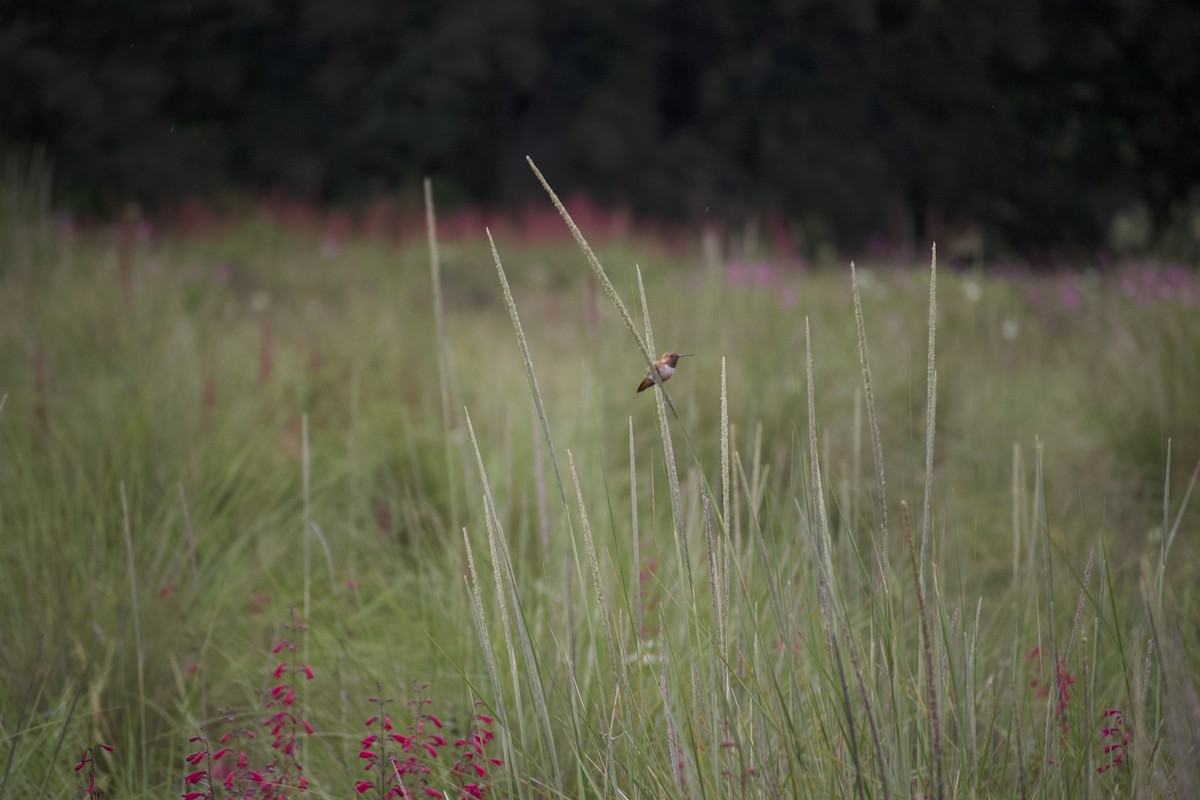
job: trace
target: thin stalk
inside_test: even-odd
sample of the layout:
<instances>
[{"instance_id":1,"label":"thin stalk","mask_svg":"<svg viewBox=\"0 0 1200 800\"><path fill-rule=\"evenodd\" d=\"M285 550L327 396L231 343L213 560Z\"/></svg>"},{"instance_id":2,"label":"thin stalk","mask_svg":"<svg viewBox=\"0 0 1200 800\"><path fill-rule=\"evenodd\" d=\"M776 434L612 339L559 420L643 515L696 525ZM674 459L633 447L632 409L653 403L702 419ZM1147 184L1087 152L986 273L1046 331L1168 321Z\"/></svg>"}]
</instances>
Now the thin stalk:
<instances>
[{"instance_id":1,"label":"thin stalk","mask_svg":"<svg viewBox=\"0 0 1200 800\"><path fill-rule=\"evenodd\" d=\"M1161 618L1163 614L1165 591L1165 577L1168 543L1170 536L1168 532L1170 497L1172 440L1168 437L1166 453L1162 508L1162 520L1160 532L1160 554L1157 579L1158 584L1157 601L1157 612ZM1162 721L1163 679L1162 671L1160 669L1156 675L1155 690L1155 721Z\"/></svg>"},{"instance_id":2,"label":"thin stalk","mask_svg":"<svg viewBox=\"0 0 1200 800\"><path fill-rule=\"evenodd\" d=\"M1018 583L1020 554L1022 537L1021 536L1021 483L1020 474L1021 466L1020 462L1021 452L1019 443L1014 442L1013 447L1012 477L1012 591L1016 592Z\"/></svg>"},{"instance_id":3,"label":"thin stalk","mask_svg":"<svg viewBox=\"0 0 1200 800\"><path fill-rule=\"evenodd\" d=\"M311 532L314 527L311 508L311 474L308 423L308 414L303 414L302 419L302 453L304 529L302 537L303 541L303 557L304 565L303 582L304 624L300 631L300 643L301 659L305 664L308 660L307 645L308 637L307 633L311 607L311 545L310 540ZM309 692L303 692L302 698L301 718L309 718ZM304 764L309 761L309 737L304 737L302 744L302 759Z\"/></svg>"},{"instance_id":4,"label":"thin stalk","mask_svg":"<svg viewBox=\"0 0 1200 800\"><path fill-rule=\"evenodd\" d=\"M858 753L854 718L837 635L835 629L838 625L837 614L833 601L834 576L832 562L832 544L824 495L820 461L817 450L817 430L815 408L814 368L813 363L809 321L805 318L805 357L807 384L809 446L813 485L812 489L816 502L821 558L821 577L818 582L818 596L824 631L837 674L848 731L846 738L855 772L855 793L861 799L864 795L862 769Z\"/></svg>"},{"instance_id":5,"label":"thin stalk","mask_svg":"<svg viewBox=\"0 0 1200 800\"><path fill-rule=\"evenodd\" d=\"M457 520L459 512L452 447L450 407L446 363L446 350L443 324L439 253L436 228L436 219L431 180L427 177L424 181L424 195L428 244L429 248L436 353L437 357L442 421L448 488L450 494L452 515Z\"/></svg>"},{"instance_id":6,"label":"thin stalk","mask_svg":"<svg viewBox=\"0 0 1200 800\"><path fill-rule=\"evenodd\" d=\"M933 650L924 593L921 580L922 571L918 563L906 501L902 500L900 505L902 522L905 532L917 601L924 665L923 669L927 710L927 733L931 758L931 772L930 781L935 787L935 797L940 800L944 797L939 711L936 680L936 663L933 656Z\"/></svg>"},{"instance_id":7,"label":"thin stalk","mask_svg":"<svg viewBox=\"0 0 1200 800\"><path fill-rule=\"evenodd\" d=\"M1058 692L1063 678L1061 673L1063 666L1059 654L1056 630L1056 618L1054 607L1052 563L1050 557L1049 529L1043 484L1043 443L1037 439L1035 454L1035 477L1037 484L1037 503L1035 509L1036 527L1042 547L1042 587L1046 605L1047 629L1049 637L1053 679L1046 709L1043 749L1043 762L1049 762L1052 741L1051 730L1055 714L1053 710L1058 700Z\"/></svg>"},{"instance_id":8,"label":"thin stalk","mask_svg":"<svg viewBox=\"0 0 1200 800\"><path fill-rule=\"evenodd\" d=\"M506 592L513 611L510 620L525 663L526 673L545 744L550 757L555 786L562 787L562 775L556 753L542 676L542 670L530 637L518 593L510 555L502 527L495 509L494 500L470 417L464 408L470 444L473 450L483 489L486 517L489 521L489 542L494 548L493 555L498 582L503 583L497 590L499 594ZM506 629L506 640L511 648L510 634Z\"/></svg>"},{"instance_id":9,"label":"thin stalk","mask_svg":"<svg viewBox=\"0 0 1200 800\"><path fill-rule=\"evenodd\" d=\"M640 663L644 627L642 603L641 554L638 514L636 469L633 422L632 415L629 419L629 448L631 516L633 551L633 570L632 579L635 595L634 601L636 620L635 643L636 652Z\"/></svg>"},{"instance_id":10,"label":"thin stalk","mask_svg":"<svg viewBox=\"0 0 1200 800\"><path fill-rule=\"evenodd\" d=\"M133 622L135 637L137 664L138 703L141 738L140 736L142 764L147 764L146 735L146 714L147 701L145 687L145 655L140 620L140 605L138 597L134 552L132 538L130 516L125 485L122 480L120 487L123 517L124 538L129 575Z\"/></svg>"},{"instance_id":11,"label":"thin stalk","mask_svg":"<svg viewBox=\"0 0 1200 800\"><path fill-rule=\"evenodd\" d=\"M1165 579L1170 499L1171 463L1172 440L1168 438L1166 448L1165 470L1162 505L1162 518L1160 532L1160 547L1157 580L1158 585L1157 602L1157 612L1162 615L1165 587Z\"/></svg>"},{"instance_id":12,"label":"thin stalk","mask_svg":"<svg viewBox=\"0 0 1200 800\"><path fill-rule=\"evenodd\" d=\"M657 371L653 369L655 359L651 351L638 332L637 327L596 256L562 203L532 159L527 157L528 163L583 252L605 293L618 311L627 328L645 359L651 375L657 381Z\"/></svg>"},{"instance_id":13,"label":"thin stalk","mask_svg":"<svg viewBox=\"0 0 1200 800\"><path fill-rule=\"evenodd\" d=\"M936 243L932 249L930 278L928 329L927 374L927 395L925 473L924 500L921 539L921 565L923 582L931 520L931 498L933 481L937 375L935 357L936 329Z\"/></svg>"},{"instance_id":14,"label":"thin stalk","mask_svg":"<svg viewBox=\"0 0 1200 800\"><path fill-rule=\"evenodd\" d=\"M721 358L721 385L720 389L721 405L720 427L721 435L721 469L722 497L721 516L724 521L727 535L729 534L729 522L731 486L730 455L730 432L726 357Z\"/></svg>"},{"instance_id":15,"label":"thin stalk","mask_svg":"<svg viewBox=\"0 0 1200 800\"><path fill-rule=\"evenodd\" d=\"M620 681L624 684L622 666L618 659L612 632L611 617L597 553L583 497L571 451L567 449L568 461L580 515L581 528L598 603L610 660L613 669ZM624 697L629 698L628 686L622 686Z\"/></svg>"},{"instance_id":16,"label":"thin stalk","mask_svg":"<svg viewBox=\"0 0 1200 800\"><path fill-rule=\"evenodd\" d=\"M310 616L311 604L311 547L310 543L311 507L310 458L308 428L308 414L303 414L301 420L303 515L302 548L303 554L303 616L306 623Z\"/></svg>"},{"instance_id":17,"label":"thin stalk","mask_svg":"<svg viewBox=\"0 0 1200 800\"><path fill-rule=\"evenodd\" d=\"M882 789L882 797L889 798L891 794L887 774L887 764L882 748L870 694L868 691L853 640L846 625L847 649L851 664L864 704L876 760L876 774Z\"/></svg>"},{"instance_id":18,"label":"thin stalk","mask_svg":"<svg viewBox=\"0 0 1200 800\"><path fill-rule=\"evenodd\" d=\"M881 537L879 546L880 572L884 598L889 597L888 586L890 574L886 485L886 480L881 435L876 411L867 340L856 269L852 261L851 266L851 283L857 330L859 355L863 373L864 395L866 403L868 424L871 431L873 453L878 481L881 528Z\"/></svg>"},{"instance_id":19,"label":"thin stalk","mask_svg":"<svg viewBox=\"0 0 1200 800\"><path fill-rule=\"evenodd\" d=\"M496 713L504 730L503 747L508 768L504 771L511 785L511 778L516 764L511 735L513 727L508 717L501 690L497 666L484 611L478 573L475 564L467 528L463 527L462 531L468 572L464 577L471 602L472 617L483 654L489 680L496 703Z\"/></svg>"},{"instance_id":20,"label":"thin stalk","mask_svg":"<svg viewBox=\"0 0 1200 800\"><path fill-rule=\"evenodd\" d=\"M686 534L687 530L684 521L677 468L669 424L664 403L666 396L660 383L659 391L655 392L661 439L663 444L665 464L668 482L668 492L671 506L675 541L678 559L684 566L687 579L693 614L696 608L696 598L692 568ZM646 340L653 348L653 334L649 314L649 309L639 268L637 274L645 330ZM652 375L657 376L656 370L651 370Z\"/></svg>"}]
</instances>

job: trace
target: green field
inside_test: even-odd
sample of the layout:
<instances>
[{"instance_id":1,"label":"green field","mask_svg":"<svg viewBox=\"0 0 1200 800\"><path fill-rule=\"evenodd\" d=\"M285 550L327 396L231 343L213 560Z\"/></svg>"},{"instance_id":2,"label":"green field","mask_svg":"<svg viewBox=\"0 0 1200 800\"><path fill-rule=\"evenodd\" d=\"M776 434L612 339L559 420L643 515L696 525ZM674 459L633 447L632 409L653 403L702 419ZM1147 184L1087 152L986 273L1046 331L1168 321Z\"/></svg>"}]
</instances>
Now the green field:
<instances>
[{"instance_id":1,"label":"green field","mask_svg":"<svg viewBox=\"0 0 1200 800\"><path fill-rule=\"evenodd\" d=\"M423 233L391 239L323 231L255 213L220 225L133 238L35 225L5 228L0 299L0 797L84 797L89 769L111 799L228 793L320 797L383 797L399 775L411 797L1185 797L1199 792L1198 502L1189 500L1200 455L1200 281L1195 272L1148 264L1038 274L936 269L936 339L931 334L931 262L857 265L863 341L848 262L793 268L764 259L708 263L698 246L667 246L648 237L596 240L597 265L569 238L496 237L512 306L485 236L440 243L437 276ZM647 366L638 339L651 351L692 351L665 390L633 393ZM81 752L102 742L113 747L76 772ZM398 739L363 721L388 714ZM208 758L230 730L231 754Z\"/></svg>"}]
</instances>

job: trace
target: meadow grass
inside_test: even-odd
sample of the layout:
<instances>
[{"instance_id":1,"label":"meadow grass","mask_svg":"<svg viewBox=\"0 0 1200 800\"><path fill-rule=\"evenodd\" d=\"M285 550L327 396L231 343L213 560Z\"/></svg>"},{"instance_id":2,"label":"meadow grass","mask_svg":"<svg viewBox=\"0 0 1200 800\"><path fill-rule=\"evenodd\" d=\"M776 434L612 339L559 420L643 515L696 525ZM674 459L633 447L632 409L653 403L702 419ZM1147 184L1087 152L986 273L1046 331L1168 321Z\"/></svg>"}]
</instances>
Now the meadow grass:
<instances>
[{"instance_id":1,"label":"meadow grass","mask_svg":"<svg viewBox=\"0 0 1200 800\"><path fill-rule=\"evenodd\" d=\"M439 243L431 193L425 236L396 244L353 234L334 240L257 215L209 232L171 231L129 246L111 236L38 229L54 246L21 246L22 268L0 271L0 642L0 797L81 797L90 775L112 797L259 795L365 797L912 797L1191 796L1200 789L1193 742L1197 724L1197 510L1190 497L1200 459L1200 339L1195 282L1154 282L1144 266L1114 274L1000 275L873 263L802 270L764 261L708 270L649 238L587 242L586 220L557 242L499 234ZM652 398L633 392L656 348L696 352Z\"/></svg>"}]
</instances>

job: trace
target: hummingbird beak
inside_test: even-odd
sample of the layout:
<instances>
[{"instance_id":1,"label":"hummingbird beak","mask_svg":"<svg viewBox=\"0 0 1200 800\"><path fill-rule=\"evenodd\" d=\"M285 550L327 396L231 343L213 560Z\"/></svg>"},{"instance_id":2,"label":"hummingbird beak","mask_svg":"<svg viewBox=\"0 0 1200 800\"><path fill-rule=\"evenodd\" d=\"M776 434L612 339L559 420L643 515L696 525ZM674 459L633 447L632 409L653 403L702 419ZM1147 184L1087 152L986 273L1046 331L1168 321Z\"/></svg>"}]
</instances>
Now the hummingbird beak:
<instances>
[{"instance_id":1,"label":"hummingbird beak","mask_svg":"<svg viewBox=\"0 0 1200 800\"><path fill-rule=\"evenodd\" d=\"M695 354L691 353L686 353L682 354L678 354L678 357L682 358L683 357L693 356Z\"/></svg>"}]
</instances>

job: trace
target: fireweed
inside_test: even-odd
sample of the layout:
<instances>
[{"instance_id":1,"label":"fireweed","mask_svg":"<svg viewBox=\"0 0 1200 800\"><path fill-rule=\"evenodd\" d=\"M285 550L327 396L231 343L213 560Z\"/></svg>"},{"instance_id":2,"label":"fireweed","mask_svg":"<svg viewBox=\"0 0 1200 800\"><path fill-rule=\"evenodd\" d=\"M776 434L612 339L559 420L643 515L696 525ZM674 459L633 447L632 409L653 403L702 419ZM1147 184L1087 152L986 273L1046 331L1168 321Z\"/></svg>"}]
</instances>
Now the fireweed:
<instances>
[{"instance_id":1,"label":"fireweed","mask_svg":"<svg viewBox=\"0 0 1200 800\"><path fill-rule=\"evenodd\" d=\"M423 696L406 701L412 721L405 726L403 733L397 731L387 708L395 700L376 696L367 699L379 709L363 722L369 733L361 739L359 755L369 776L355 782L356 793L365 795L369 793L384 799L393 798L411 799L417 791L417 796L469 798L480 799L489 788L487 781L489 767L502 765L502 760L488 757L486 748L495 736L490 727L494 718L480 711L472 714L465 736L457 737L452 748L440 732L444 726L440 717L423 709L434 702L431 697ZM456 754L454 762L446 770L442 757L450 752ZM424 685L417 687L419 694L429 687Z\"/></svg>"},{"instance_id":2,"label":"fireweed","mask_svg":"<svg viewBox=\"0 0 1200 800\"><path fill-rule=\"evenodd\" d=\"M256 798L279 800L302 793L310 786L302 765L297 756L297 744L300 731L310 736L314 733L311 723L298 714L298 675L304 675L305 682L313 680L314 674L309 665L285 657L296 652L297 642L282 637L273 644L272 654L280 658L271 673L272 685L261 693L261 708L268 713L261 724L270 732L270 754L256 768L251 765L252 746L256 737L254 729L237 727L237 717L227 714L221 720L226 729L219 739L219 748L214 751L207 736L203 734L190 738L189 742L200 746L185 757L189 769L184 778L185 787L196 787L181 794L183 800L249 800ZM303 635L307 627L292 610L291 623L285 626L292 636Z\"/></svg>"},{"instance_id":3,"label":"fireweed","mask_svg":"<svg viewBox=\"0 0 1200 800\"><path fill-rule=\"evenodd\" d=\"M1067 731L1067 720L1066 715L1069 697L1069 688L1074 682L1072 675L1067 671L1061 659L1056 659L1055 673L1056 697L1055 712L1061 722L1063 733ZM1040 698L1049 696L1051 687L1042 681L1039 675L1029 680L1029 687L1035 690L1035 696ZM1040 651L1040 646L1035 646L1026 657L1031 661L1036 659L1039 671L1042 663Z\"/></svg>"},{"instance_id":4,"label":"fireweed","mask_svg":"<svg viewBox=\"0 0 1200 800\"><path fill-rule=\"evenodd\" d=\"M1054 668L1054 679L1053 683L1056 693L1053 702L1054 713L1059 722L1060 730L1058 740L1060 744L1065 741L1068 729L1067 711L1069 698L1069 688L1075 681L1066 669L1061 659L1056 657ZM1028 683L1036 698L1049 698L1052 685L1041 678L1043 663L1039 644L1027 654L1027 660L1036 662L1036 672ZM1060 759L1052 756L1047 759L1050 766L1059 766Z\"/></svg>"},{"instance_id":5,"label":"fireweed","mask_svg":"<svg viewBox=\"0 0 1200 800\"><path fill-rule=\"evenodd\" d=\"M263 723L271 734L271 747L277 754L266 763L265 772L274 790L267 795L274 797L285 797L289 789L305 790L309 784L295 752L300 730L310 737L314 733L311 723L297 714L297 674L302 674L307 682L313 679L314 673L307 663L281 659L272 672L272 678L281 681L271 687L263 701L263 708L271 713ZM276 655L296 654L297 642L281 638L274 646L272 652ZM293 635L304 635L308 626L297 620L294 609L289 627Z\"/></svg>"},{"instance_id":6,"label":"fireweed","mask_svg":"<svg viewBox=\"0 0 1200 800\"><path fill-rule=\"evenodd\" d=\"M96 779L96 748L110 752L114 752L114 747L103 742L84 750L79 761L74 765L74 771L80 772L86 769L88 782L84 790L87 800L105 800L105 792L98 787Z\"/></svg>"},{"instance_id":7,"label":"fireweed","mask_svg":"<svg viewBox=\"0 0 1200 800\"><path fill-rule=\"evenodd\" d=\"M1101 714L1102 726L1099 733L1102 743L1102 751L1106 761L1097 767L1097 772L1101 774L1111 768L1121 766L1124 762L1126 747L1129 741L1129 735L1125 729L1123 712L1115 708L1108 708Z\"/></svg>"},{"instance_id":8,"label":"fireweed","mask_svg":"<svg viewBox=\"0 0 1200 800\"><path fill-rule=\"evenodd\" d=\"M1101 774L1114 767L1119 767L1124 763L1126 747L1129 741L1129 735L1125 728L1123 712L1116 708L1106 708L1101 715L1101 726L1098 734L1101 741L1103 761L1096 769ZM1060 722L1061 728L1060 740L1064 738L1068 728L1067 713L1070 687L1074 684L1074 679L1059 659L1055 668L1056 697L1054 703L1055 713ZM1035 697L1041 698L1050 696L1051 687L1036 676L1029 680L1029 687L1035 691ZM1027 656L1030 661L1037 659L1040 667L1040 647L1034 647ZM1057 762L1053 758L1048 762L1053 766L1057 766Z\"/></svg>"}]
</instances>

